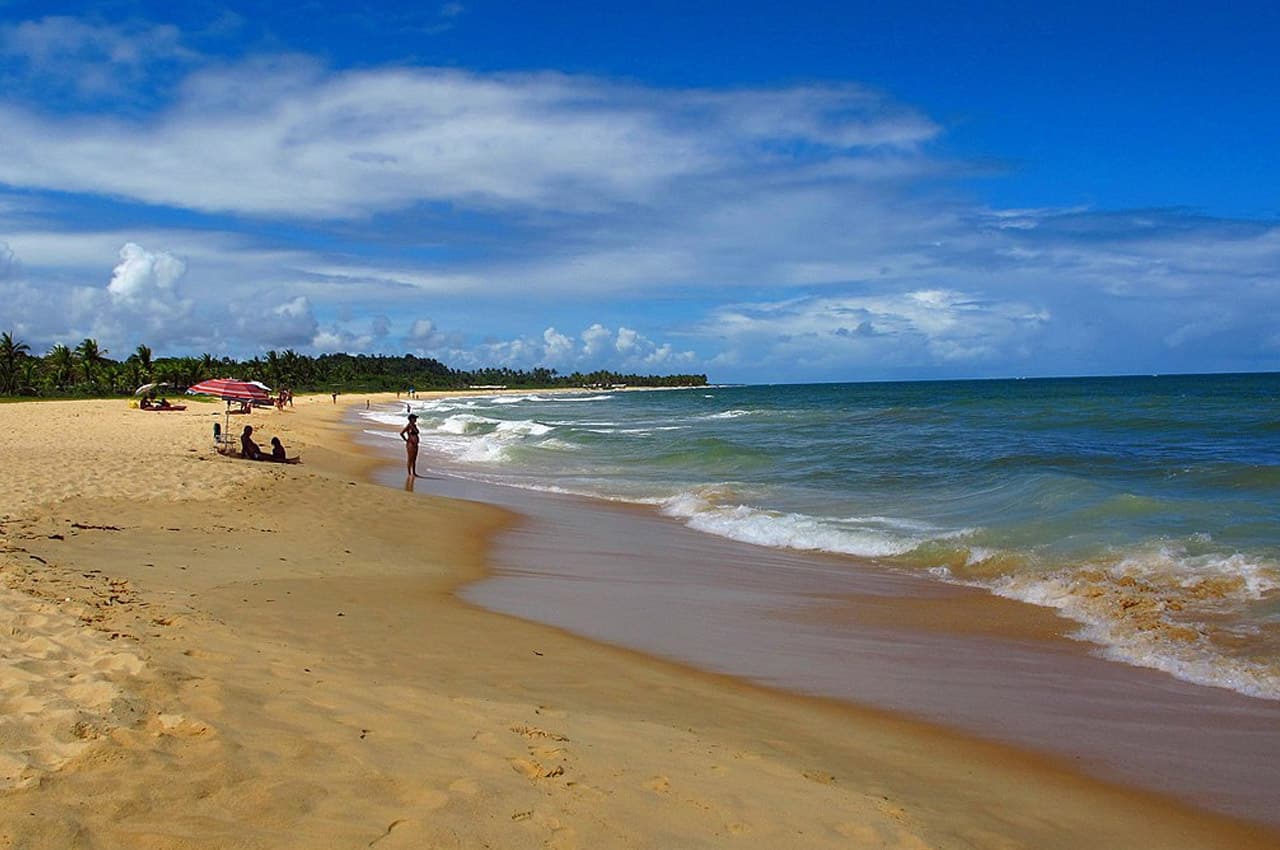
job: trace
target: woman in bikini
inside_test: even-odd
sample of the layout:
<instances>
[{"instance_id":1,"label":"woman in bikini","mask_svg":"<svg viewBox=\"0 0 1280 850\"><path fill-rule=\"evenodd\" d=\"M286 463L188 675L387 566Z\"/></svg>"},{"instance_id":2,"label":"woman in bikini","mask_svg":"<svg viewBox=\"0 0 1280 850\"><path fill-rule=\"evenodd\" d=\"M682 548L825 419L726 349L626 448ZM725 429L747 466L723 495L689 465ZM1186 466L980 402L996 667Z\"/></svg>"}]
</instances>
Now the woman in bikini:
<instances>
[{"instance_id":1,"label":"woman in bikini","mask_svg":"<svg viewBox=\"0 0 1280 850\"><path fill-rule=\"evenodd\" d=\"M419 444L419 431L416 421L418 416L412 413L408 417L408 423L399 434L406 443L408 475L412 477L417 477L416 466Z\"/></svg>"}]
</instances>

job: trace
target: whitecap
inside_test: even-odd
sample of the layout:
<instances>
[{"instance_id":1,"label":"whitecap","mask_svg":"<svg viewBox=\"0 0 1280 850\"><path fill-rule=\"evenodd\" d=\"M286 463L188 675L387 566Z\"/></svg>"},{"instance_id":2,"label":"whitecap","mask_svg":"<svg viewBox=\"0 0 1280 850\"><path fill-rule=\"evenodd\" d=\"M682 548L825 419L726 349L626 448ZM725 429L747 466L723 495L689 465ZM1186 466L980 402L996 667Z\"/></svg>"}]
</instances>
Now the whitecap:
<instances>
[{"instance_id":1,"label":"whitecap","mask_svg":"<svg viewBox=\"0 0 1280 850\"><path fill-rule=\"evenodd\" d=\"M532 420L499 421L495 429L498 433L540 436L547 434L554 430L552 426L542 424Z\"/></svg>"},{"instance_id":2,"label":"whitecap","mask_svg":"<svg viewBox=\"0 0 1280 850\"><path fill-rule=\"evenodd\" d=\"M713 502L702 492L685 492L664 501L660 510L666 515L683 519L687 526L699 531L756 545L805 551L821 551L865 557L886 557L904 554L918 547L925 540L866 527L846 526L838 521L801 514L768 510L742 505L727 506Z\"/></svg>"},{"instance_id":3,"label":"whitecap","mask_svg":"<svg viewBox=\"0 0 1280 850\"><path fill-rule=\"evenodd\" d=\"M464 413L450 416L435 426L435 430L446 433L460 435L472 433L476 433L498 424L502 421L472 414Z\"/></svg>"}]
</instances>

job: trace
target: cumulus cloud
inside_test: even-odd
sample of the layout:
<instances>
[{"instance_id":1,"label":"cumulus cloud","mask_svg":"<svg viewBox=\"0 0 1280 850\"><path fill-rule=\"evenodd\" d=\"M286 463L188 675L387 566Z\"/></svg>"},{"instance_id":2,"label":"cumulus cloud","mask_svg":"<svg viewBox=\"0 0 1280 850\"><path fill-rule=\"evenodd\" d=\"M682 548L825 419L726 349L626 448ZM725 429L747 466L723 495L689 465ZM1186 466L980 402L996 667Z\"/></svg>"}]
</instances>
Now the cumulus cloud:
<instances>
[{"instance_id":1,"label":"cumulus cloud","mask_svg":"<svg viewBox=\"0 0 1280 850\"><path fill-rule=\"evenodd\" d=\"M488 365L480 364L473 352L468 350L464 334L459 331L442 329L432 319L420 318L411 322L406 333L400 342L404 350L419 356L436 358L449 365Z\"/></svg>"},{"instance_id":2,"label":"cumulus cloud","mask_svg":"<svg viewBox=\"0 0 1280 850\"><path fill-rule=\"evenodd\" d=\"M186 271L185 262L165 251L151 251L136 243L127 242L118 251L119 260L104 291L92 290L83 293L83 309L95 311L92 329L95 334L119 336L129 329L138 334L163 342L178 338L185 333L195 305L192 299L183 297L177 286Z\"/></svg>"},{"instance_id":3,"label":"cumulus cloud","mask_svg":"<svg viewBox=\"0 0 1280 850\"><path fill-rule=\"evenodd\" d=\"M570 338L549 327L543 332L543 359L550 364L562 364L570 358L574 351L574 343Z\"/></svg>"},{"instance_id":4,"label":"cumulus cloud","mask_svg":"<svg viewBox=\"0 0 1280 850\"><path fill-rule=\"evenodd\" d=\"M185 272L185 264L179 259L165 252L151 253L136 243L128 242L119 250L121 261L114 269L107 290L113 302L139 309L163 312L171 311L175 292L174 285Z\"/></svg>"},{"instance_id":5,"label":"cumulus cloud","mask_svg":"<svg viewBox=\"0 0 1280 850\"><path fill-rule=\"evenodd\" d=\"M430 349L441 343L443 337L432 321L428 319L417 319L412 322L404 341L412 348L421 349Z\"/></svg>"},{"instance_id":6,"label":"cumulus cloud","mask_svg":"<svg viewBox=\"0 0 1280 850\"><path fill-rule=\"evenodd\" d=\"M313 313L309 300L304 296L298 296L271 309L266 317L267 326L253 335L266 343L286 348L310 345L317 336L318 323Z\"/></svg>"},{"instance_id":7,"label":"cumulus cloud","mask_svg":"<svg viewBox=\"0 0 1280 850\"><path fill-rule=\"evenodd\" d=\"M580 334L583 344L583 353L590 357L598 356L606 350L612 338L611 332L599 323L594 323Z\"/></svg>"},{"instance_id":8,"label":"cumulus cloud","mask_svg":"<svg viewBox=\"0 0 1280 850\"><path fill-rule=\"evenodd\" d=\"M639 346L639 334L631 329L625 328L620 328L616 339L615 346L618 351L625 355L630 355L636 351Z\"/></svg>"}]
</instances>

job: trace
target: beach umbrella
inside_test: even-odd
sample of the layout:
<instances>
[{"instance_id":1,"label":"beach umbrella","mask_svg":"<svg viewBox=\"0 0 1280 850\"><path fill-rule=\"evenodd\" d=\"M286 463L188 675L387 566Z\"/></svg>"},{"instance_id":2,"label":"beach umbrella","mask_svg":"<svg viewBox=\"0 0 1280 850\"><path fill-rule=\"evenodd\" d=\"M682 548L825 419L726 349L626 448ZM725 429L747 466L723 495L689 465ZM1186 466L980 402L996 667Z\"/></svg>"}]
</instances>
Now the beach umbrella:
<instances>
[{"instance_id":1,"label":"beach umbrella","mask_svg":"<svg viewBox=\"0 0 1280 850\"><path fill-rule=\"evenodd\" d=\"M159 387L167 387L172 385L168 382L150 382L142 385L137 388L134 393L135 396L141 396L149 393L153 390Z\"/></svg>"},{"instance_id":2,"label":"beach umbrella","mask_svg":"<svg viewBox=\"0 0 1280 850\"><path fill-rule=\"evenodd\" d=\"M263 387L254 383L227 378L205 380L187 388L187 393L217 396L226 402L223 431L226 439L230 439L229 428L230 405L234 401L249 403L258 402L270 402L270 395Z\"/></svg>"},{"instance_id":3,"label":"beach umbrella","mask_svg":"<svg viewBox=\"0 0 1280 850\"><path fill-rule=\"evenodd\" d=\"M263 386L255 382L250 382L227 378L204 380L188 388L186 393L210 395L219 397L226 401L270 402L270 394Z\"/></svg>"}]
</instances>

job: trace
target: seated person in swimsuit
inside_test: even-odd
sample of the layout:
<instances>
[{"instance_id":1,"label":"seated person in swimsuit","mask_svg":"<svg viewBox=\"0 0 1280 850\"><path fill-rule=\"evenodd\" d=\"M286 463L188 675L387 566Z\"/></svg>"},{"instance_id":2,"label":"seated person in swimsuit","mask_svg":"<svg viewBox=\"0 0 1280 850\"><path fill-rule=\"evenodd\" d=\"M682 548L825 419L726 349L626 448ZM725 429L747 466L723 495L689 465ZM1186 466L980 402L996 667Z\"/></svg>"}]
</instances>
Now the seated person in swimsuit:
<instances>
[{"instance_id":1,"label":"seated person in swimsuit","mask_svg":"<svg viewBox=\"0 0 1280 850\"><path fill-rule=\"evenodd\" d=\"M240 439L241 445L241 456L248 459L258 460L266 457L259 446L252 440L251 436L253 429L251 425L245 425Z\"/></svg>"},{"instance_id":2,"label":"seated person in swimsuit","mask_svg":"<svg viewBox=\"0 0 1280 850\"><path fill-rule=\"evenodd\" d=\"M285 449L277 436L271 439L272 450L270 459L277 462L283 462L287 460Z\"/></svg>"}]
</instances>

